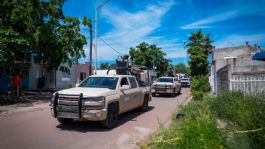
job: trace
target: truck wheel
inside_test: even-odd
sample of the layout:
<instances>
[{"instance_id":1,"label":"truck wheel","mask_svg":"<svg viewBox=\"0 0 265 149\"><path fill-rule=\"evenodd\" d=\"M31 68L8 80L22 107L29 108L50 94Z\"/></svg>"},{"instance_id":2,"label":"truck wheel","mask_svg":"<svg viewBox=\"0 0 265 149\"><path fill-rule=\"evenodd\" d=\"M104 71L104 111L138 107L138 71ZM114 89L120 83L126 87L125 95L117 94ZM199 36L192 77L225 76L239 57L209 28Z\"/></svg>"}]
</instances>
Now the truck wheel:
<instances>
[{"instance_id":1,"label":"truck wheel","mask_svg":"<svg viewBox=\"0 0 265 149\"><path fill-rule=\"evenodd\" d=\"M73 122L73 120L72 119L62 118L57 118L57 121L62 124L69 124Z\"/></svg>"},{"instance_id":2,"label":"truck wheel","mask_svg":"<svg viewBox=\"0 0 265 149\"><path fill-rule=\"evenodd\" d=\"M140 108L140 111L145 112L148 110L149 104L148 106L149 100L148 98L150 97L146 96L145 95L143 103Z\"/></svg>"},{"instance_id":3,"label":"truck wheel","mask_svg":"<svg viewBox=\"0 0 265 149\"><path fill-rule=\"evenodd\" d=\"M118 112L117 105L115 104L110 104L108 107L107 118L103 121L102 122L102 126L106 128L114 128L116 126L118 119Z\"/></svg>"},{"instance_id":4,"label":"truck wheel","mask_svg":"<svg viewBox=\"0 0 265 149\"><path fill-rule=\"evenodd\" d=\"M176 89L174 87L174 90L172 94L170 95L173 97L177 96L176 95Z\"/></svg>"},{"instance_id":5,"label":"truck wheel","mask_svg":"<svg viewBox=\"0 0 265 149\"><path fill-rule=\"evenodd\" d=\"M180 95L181 93L181 86L177 94Z\"/></svg>"}]
</instances>

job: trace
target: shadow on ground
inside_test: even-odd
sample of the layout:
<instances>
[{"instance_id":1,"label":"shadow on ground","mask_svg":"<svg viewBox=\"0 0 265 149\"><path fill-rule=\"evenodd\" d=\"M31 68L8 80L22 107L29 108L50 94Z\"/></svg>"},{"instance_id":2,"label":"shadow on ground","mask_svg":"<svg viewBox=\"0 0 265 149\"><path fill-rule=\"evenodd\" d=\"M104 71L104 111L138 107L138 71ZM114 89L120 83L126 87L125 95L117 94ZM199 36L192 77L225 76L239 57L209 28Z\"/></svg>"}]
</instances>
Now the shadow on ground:
<instances>
[{"instance_id":1,"label":"shadow on ground","mask_svg":"<svg viewBox=\"0 0 265 149\"><path fill-rule=\"evenodd\" d=\"M10 95L4 94L0 94L0 106L6 105L4 106L18 104L26 106L31 106L33 103L38 102L46 102L50 100L52 95L52 92L23 92L21 96L17 98L13 98L13 100Z\"/></svg>"},{"instance_id":2,"label":"shadow on ground","mask_svg":"<svg viewBox=\"0 0 265 149\"><path fill-rule=\"evenodd\" d=\"M179 94L173 96L170 94L156 94L156 96L154 97L165 98L174 98L179 96L183 93L179 93Z\"/></svg>"},{"instance_id":3,"label":"shadow on ground","mask_svg":"<svg viewBox=\"0 0 265 149\"><path fill-rule=\"evenodd\" d=\"M89 132L100 132L111 131L112 129L107 129L103 127L102 127L100 122L85 122L75 121L75 122L68 124L60 124L56 126L58 128L64 131L76 131L84 133ZM146 113L144 112L139 112L138 108L130 111L120 115L119 118L118 124L117 124L116 128L121 126L122 125L130 121L136 121L136 118L140 115ZM147 112L148 112L154 109L156 107L150 106Z\"/></svg>"}]
</instances>

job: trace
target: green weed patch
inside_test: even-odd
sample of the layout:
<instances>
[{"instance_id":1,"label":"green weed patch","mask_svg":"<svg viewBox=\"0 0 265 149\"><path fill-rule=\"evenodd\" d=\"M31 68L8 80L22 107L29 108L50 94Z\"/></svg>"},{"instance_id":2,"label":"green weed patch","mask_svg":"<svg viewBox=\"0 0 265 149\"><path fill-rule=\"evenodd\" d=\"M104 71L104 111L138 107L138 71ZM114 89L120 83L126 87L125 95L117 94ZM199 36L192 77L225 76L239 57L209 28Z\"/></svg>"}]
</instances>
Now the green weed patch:
<instances>
[{"instance_id":1,"label":"green weed patch","mask_svg":"<svg viewBox=\"0 0 265 149\"><path fill-rule=\"evenodd\" d=\"M226 148L231 149L257 149L265 147L265 100L264 96L247 96L237 92L230 92L232 93L227 93L221 96L211 97L204 97L203 100L199 100L193 101L182 107L179 113L185 114L184 119L178 119L174 118L170 127L161 131L144 146L146 147L153 148L172 149L170 148L191 149L197 149L201 148L218 149Z\"/></svg>"}]
</instances>

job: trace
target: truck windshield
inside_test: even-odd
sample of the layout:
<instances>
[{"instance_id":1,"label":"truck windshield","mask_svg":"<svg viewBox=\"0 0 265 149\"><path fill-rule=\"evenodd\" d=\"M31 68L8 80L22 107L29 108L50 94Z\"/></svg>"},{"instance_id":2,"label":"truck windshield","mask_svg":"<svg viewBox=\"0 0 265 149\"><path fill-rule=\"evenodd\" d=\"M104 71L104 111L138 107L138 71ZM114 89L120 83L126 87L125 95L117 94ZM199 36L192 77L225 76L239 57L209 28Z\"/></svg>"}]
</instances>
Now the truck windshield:
<instances>
[{"instance_id":1,"label":"truck windshield","mask_svg":"<svg viewBox=\"0 0 265 149\"><path fill-rule=\"evenodd\" d=\"M168 82L173 83L173 78L160 78L156 81L159 82Z\"/></svg>"},{"instance_id":2,"label":"truck windshield","mask_svg":"<svg viewBox=\"0 0 265 149\"><path fill-rule=\"evenodd\" d=\"M118 78L116 77L90 77L88 78L83 82L79 85L79 87L94 88L102 88L115 89L118 81Z\"/></svg>"}]
</instances>

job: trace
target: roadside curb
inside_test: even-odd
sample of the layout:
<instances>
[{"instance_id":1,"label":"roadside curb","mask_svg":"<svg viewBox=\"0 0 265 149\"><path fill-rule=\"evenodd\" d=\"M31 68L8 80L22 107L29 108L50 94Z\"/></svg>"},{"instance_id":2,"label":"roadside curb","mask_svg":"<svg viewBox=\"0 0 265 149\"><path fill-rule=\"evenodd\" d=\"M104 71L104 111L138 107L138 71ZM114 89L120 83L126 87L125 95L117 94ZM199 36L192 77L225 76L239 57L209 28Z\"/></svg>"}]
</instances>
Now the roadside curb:
<instances>
[{"instance_id":1,"label":"roadside curb","mask_svg":"<svg viewBox=\"0 0 265 149\"><path fill-rule=\"evenodd\" d=\"M179 110L180 106L186 105L188 103L192 100L192 96L189 96L185 98L184 101L179 104L179 108L178 106L175 112ZM173 113L171 117L167 120L165 122L163 126L164 126L164 128L170 127L169 126L170 124L173 116L174 116L175 113Z\"/></svg>"},{"instance_id":2,"label":"roadside curb","mask_svg":"<svg viewBox=\"0 0 265 149\"><path fill-rule=\"evenodd\" d=\"M3 111L0 113L0 117L4 117L9 116L13 114L20 113L28 112L37 111L43 110L48 108L48 103L50 102L46 101L38 101L34 102L29 105L25 105L17 106L18 107L14 106L15 107L11 106L4 106L0 107L5 111Z\"/></svg>"}]
</instances>

